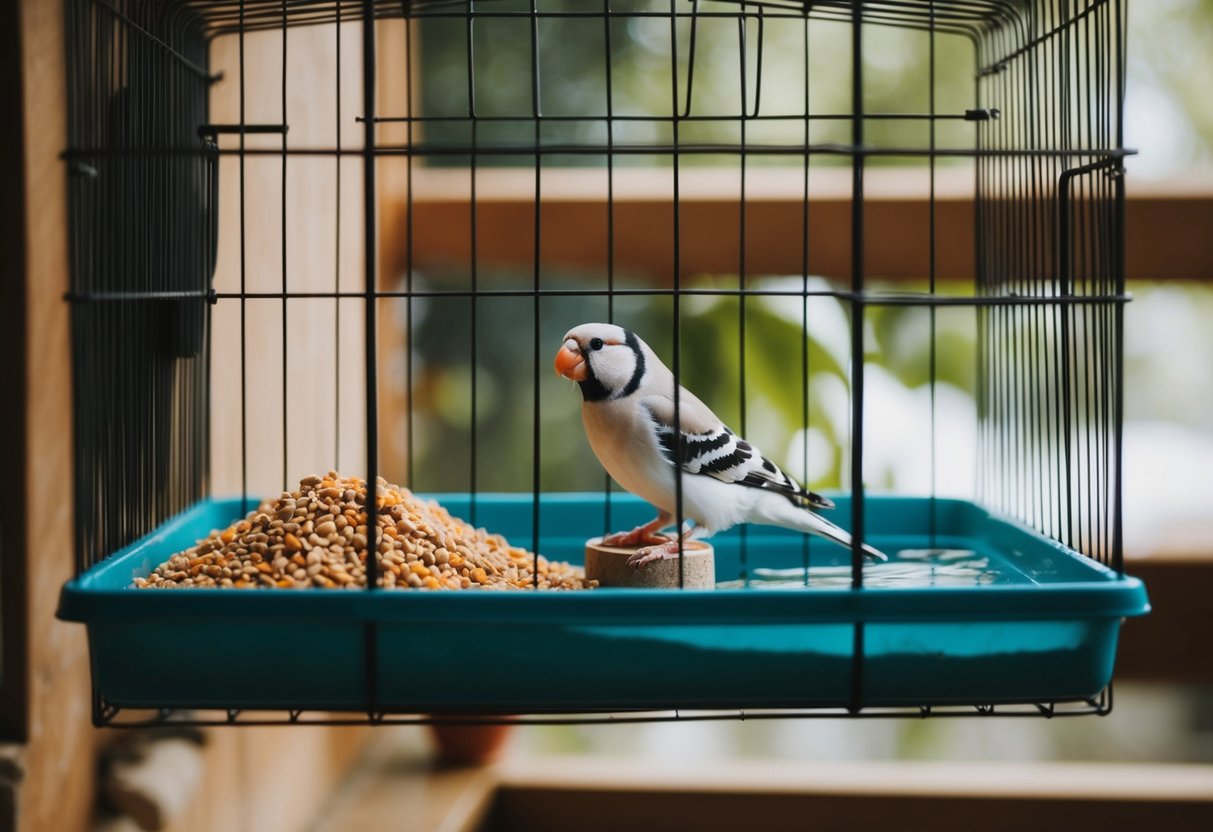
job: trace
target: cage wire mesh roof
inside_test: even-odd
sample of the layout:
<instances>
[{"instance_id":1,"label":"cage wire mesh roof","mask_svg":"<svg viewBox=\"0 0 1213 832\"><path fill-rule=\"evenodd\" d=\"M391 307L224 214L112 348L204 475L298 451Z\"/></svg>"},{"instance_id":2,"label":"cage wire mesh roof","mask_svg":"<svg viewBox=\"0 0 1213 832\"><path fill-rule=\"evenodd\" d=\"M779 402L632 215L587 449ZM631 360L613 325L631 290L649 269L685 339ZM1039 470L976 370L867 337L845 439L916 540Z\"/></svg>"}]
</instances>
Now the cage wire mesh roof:
<instances>
[{"instance_id":1,"label":"cage wire mesh roof","mask_svg":"<svg viewBox=\"0 0 1213 832\"><path fill-rule=\"evenodd\" d=\"M623 16L649 15L658 16L732 16L741 13L777 17L810 17L850 21L854 4L847 2L819 2L716 0L675 0L668 5L628 2L595 4L587 1L581 9L545 9L540 2L533 12L507 0L416 0L401 2L372 1L376 18L463 16L470 13L483 16L597 17L605 13ZM320 25L361 20L368 4L354 0L327 3L304 0L164 0L164 14L183 27L201 28L210 36L291 26ZM868 0L861 5L865 23L932 29L976 38L1003 28L1028 38L1024 22L1031 13L1032 0Z\"/></svg>"}]
</instances>

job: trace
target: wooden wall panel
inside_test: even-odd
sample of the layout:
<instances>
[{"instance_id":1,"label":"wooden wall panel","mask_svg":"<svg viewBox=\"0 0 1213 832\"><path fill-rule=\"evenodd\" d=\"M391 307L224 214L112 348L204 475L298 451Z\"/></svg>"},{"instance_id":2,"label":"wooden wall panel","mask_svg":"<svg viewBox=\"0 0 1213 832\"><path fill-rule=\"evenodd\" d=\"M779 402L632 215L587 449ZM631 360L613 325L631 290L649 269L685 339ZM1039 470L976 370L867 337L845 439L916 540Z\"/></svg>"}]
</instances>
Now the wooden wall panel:
<instances>
[{"instance_id":1,"label":"wooden wall panel","mask_svg":"<svg viewBox=\"0 0 1213 832\"><path fill-rule=\"evenodd\" d=\"M25 774L19 798L18 828L30 832L84 830L92 811L94 791L94 750L99 737L91 725L87 654L84 628L54 619L60 586L73 574L72 451L69 309L63 298L68 286L66 167L58 155L66 145L66 92L61 4L24 0L20 4L26 188L26 351L24 402L27 417L25 440L25 518L29 675L29 730L24 762Z\"/></svg>"},{"instance_id":2,"label":"wooden wall panel","mask_svg":"<svg viewBox=\"0 0 1213 832\"><path fill-rule=\"evenodd\" d=\"M250 299L225 298L216 305L213 322L212 415L212 481L215 494L239 494L245 453L249 494L257 497L274 495L284 487L283 429L286 425L286 484L334 468L348 474L365 471L364 305L360 298ZM220 166L219 239L215 286L217 292L361 292L363 288L363 163L359 157L294 156L284 162L280 155L251 155L244 162L244 212L241 216L241 170L239 156L223 156ZM287 44L286 124L289 148L335 148L340 124L342 146L360 148L362 126L354 119L361 111L360 26L349 24L341 26L341 110L338 122L337 30L331 26L290 29ZM244 83L246 123L282 123L282 38L280 32L255 32L245 36ZM212 88L211 119L218 123L239 124L241 75L238 38L229 35L213 42L211 71L224 73L224 80ZM280 135L249 135L246 147L279 148ZM239 148L238 136L222 136L223 148Z\"/></svg>"}]
</instances>

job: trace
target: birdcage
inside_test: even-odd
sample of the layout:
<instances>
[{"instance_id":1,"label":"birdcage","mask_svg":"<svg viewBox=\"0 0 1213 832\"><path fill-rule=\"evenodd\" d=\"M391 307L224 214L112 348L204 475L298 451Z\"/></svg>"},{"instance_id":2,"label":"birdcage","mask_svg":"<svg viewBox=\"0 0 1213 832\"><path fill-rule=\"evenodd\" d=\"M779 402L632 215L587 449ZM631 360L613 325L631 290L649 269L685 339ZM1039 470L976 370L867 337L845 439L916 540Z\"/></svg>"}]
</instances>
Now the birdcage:
<instances>
[{"instance_id":1,"label":"birdcage","mask_svg":"<svg viewBox=\"0 0 1213 832\"><path fill-rule=\"evenodd\" d=\"M1121 518L1125 5L1117 0L876 0L861 2L662 0L540 1L68 0L67 7L72 335L77 578L65 587L59 615L88 624L97 723L386 721L526 715L539 721L806 716L1106 714L1119 623L1148 609L1142 584L1123 574ZM376 585L389 568L371 539L365 590L135 589L155 566L309 475L334 469L375 483L380 475L434 497L450 512L548 557L579 561L587 538L647 519L648 506L610 483L584 443L575 394L550 374L550 358L574 324L611 320L640 332L680 380L808 485L834 486L834 518L853 533L850 550L784 530L745 526L715 537L717 589L544 591L536 582L509 592L390 590ZM911 477L890 478L873 461L890 448L912 451ZM944 410L966 384L970 392L963 430ZM883 394L895 364L913 378L900 399ZM969 493L957 496L940 482L961 461ZM890 564L864 564L864 542L892 554ZM388 508L366 499L367 529Z\"/></svg>"}]
</instances>

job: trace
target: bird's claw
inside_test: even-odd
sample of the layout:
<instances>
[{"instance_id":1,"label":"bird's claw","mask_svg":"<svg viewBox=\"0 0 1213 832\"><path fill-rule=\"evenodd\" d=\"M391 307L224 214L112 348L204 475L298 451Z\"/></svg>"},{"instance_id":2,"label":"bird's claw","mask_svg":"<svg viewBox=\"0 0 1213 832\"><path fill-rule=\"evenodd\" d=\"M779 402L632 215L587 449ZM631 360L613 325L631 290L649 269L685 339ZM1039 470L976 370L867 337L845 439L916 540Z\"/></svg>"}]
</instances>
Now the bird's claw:
<instances>
[{"instance_id":1,"label":"bird's claw","mask_svg":"<svg viewBox=\"0 0 1213 832\"><path fill-rule=\"evenodd\" d=\"M620 532L605 536L601 541L601 545L615 547L652 546L660 545L669 542L670 538L666 535L658 532L649 532L640 527L627 532Z\"/></svg>"},{"instance_id":2,"label":"bird's claw","mask_svg":"<svg viewBox=\"0 0 1213 832\"><path fill-rule=\"evenodd\" d=\"M667 541L658 545L650 545L639 549L629 557L627 563L634 568L639 568L649 563L679 556L679 540L667 540Z\"/></svg>"}]
</instances>

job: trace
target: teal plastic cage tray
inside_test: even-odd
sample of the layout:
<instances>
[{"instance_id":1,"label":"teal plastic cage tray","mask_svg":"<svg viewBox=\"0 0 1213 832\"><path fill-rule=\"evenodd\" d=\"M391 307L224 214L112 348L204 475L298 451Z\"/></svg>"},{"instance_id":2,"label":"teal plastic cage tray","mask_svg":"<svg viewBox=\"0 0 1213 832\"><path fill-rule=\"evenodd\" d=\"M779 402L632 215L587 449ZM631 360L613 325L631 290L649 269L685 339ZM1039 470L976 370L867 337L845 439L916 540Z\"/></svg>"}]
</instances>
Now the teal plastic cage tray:
<instances>
[{"instance_id":1,"label":"teal plastic cage tray","mask_svg":"<svg viewBox=\"0 0 1213 832\"><path fill-rule=\"evenodd\" d=\"M132 581L206 535L244 515L241 499L204 500L70 582L62 590L58 617L87 624L95 693L114 707L325 710L436 713L533 713L641 710L841 707L853 704L856 644L862 645L861 703L865 707L1059 702L1095 698L1111 680L1120 622L1150 610L1144 587L1023 526L962 500L869 497L866 501L868 540L891 556L889 563L865 565L865 588L850 589L850 552L830 543L777 529L753 526L714 537L718 589L477 592L187 589L135 590ZM539 547L544 556L581 563L585 539L603 531L606 497L599 493L542 496ZM476 522L528 549L532 543L531 495L477 495ZM652 508L629 496L611 495L611 525L623 529L651 518ZM456 516L469 517L468 495L436 496ZM842 496L831 516L846 526L850 501Z\"/></svg>"}]
</instances>

